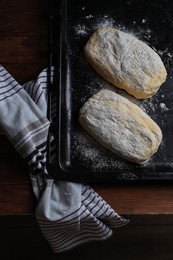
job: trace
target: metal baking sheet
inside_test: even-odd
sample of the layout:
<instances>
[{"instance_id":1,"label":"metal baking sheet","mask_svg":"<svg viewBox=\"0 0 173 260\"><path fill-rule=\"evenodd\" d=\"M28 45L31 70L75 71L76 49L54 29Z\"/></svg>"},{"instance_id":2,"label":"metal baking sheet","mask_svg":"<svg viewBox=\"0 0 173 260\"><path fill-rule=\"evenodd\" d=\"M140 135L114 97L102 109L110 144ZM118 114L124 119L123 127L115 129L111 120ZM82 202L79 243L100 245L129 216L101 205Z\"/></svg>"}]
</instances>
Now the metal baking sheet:
<instances>
[{"instance_id":1,"label":"metal baking sheet","mask_svg":"<svg viewBox=\"0 0 173 260\"><path fill-rule=\"evenodd\" d=\"M57 117L59 129L57 134L58 136L58 166L56 172L56 176L60 179L79 181L100 182L135 181L173 181L173 72L172 66L173 48L173 2L165 0L129 0L125 1L121 0L94 1L88 0L61 0L61 7L60 49L60 61L59 65L60 79L58 95L59 111ZM158 123L163 133L163 139L158 151L146 164L140 165L123 160L111 152L101 146L80 127L78 120L79 114L79 110L86 100L102 88L115 88L99 76L90 66L86 61L83 54L83 48L90 35L100 26L113 26L120 29L135 35L140 39L148 43L160 56L164 63L168 73L167 79L155 96L149 99L142 101L138 101L134 100L148 115Z\"/></svg>"}]
</instances>

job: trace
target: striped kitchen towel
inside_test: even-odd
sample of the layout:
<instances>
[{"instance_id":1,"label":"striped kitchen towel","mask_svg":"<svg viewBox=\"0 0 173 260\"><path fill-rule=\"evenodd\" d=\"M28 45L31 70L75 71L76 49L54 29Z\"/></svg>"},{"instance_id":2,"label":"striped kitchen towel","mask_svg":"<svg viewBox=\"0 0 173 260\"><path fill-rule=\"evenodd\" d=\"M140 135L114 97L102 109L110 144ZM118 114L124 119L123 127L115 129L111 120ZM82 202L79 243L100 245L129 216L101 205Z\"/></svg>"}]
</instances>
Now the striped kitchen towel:
<instances>
[{"instance_id":1,"label":"striped kitchen towel","mask_svg":"<svg viewBox=\"0 0 173 260\"><path fill-rule=\"evenodd\" d=\"M111 236L114 228L120 227L128 223L128 220L116 213L92 188L85 184L54 180L49 174L46 167L46 151L47 139L50 123L46 117L47 109L47 69L43 70L35 80L28 82L22 86L18 84L14 78L9 73L6 69L0 66L0 126L3 130L15 148L19 153L27 162L30 168L30 176L34 193L37 199L35 215L41 230L55 253L62 252L84 243L91 241L105 240ZM55 160L55 145L53 137L51 139L51 160ZM52 119L55 115L55 108L56 104L53 99L52 110ZM52 80L54 75L54 68L51 68L51 74Z\"/></svg>"}]
</instances>

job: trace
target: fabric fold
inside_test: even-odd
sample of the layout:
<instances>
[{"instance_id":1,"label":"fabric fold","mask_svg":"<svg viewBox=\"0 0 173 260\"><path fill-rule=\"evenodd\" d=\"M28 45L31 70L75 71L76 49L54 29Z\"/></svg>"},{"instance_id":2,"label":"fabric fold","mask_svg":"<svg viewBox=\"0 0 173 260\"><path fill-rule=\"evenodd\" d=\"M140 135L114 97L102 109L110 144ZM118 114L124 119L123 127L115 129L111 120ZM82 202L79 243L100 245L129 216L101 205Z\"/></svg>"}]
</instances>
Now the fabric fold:
<instances>
[{"instance_id":1,"label":"fabric fold","mask_svg":"<svg viewBox=\"0 0 173 260\"><path fill-rule=\"evenodd\" d=\"M62 252L84 243L91 241L104 240L111 236L114 228L120 227L127 224L128 220L117 214L90 186L80 183L67 182L67 181L54 180L49 174L46 167L47 139L50 123L46 117L47 109L47 90L48 86L47 81L47 69L43 70L36 79L26 83L20 86L12 76L0 65L0 126L3 130L15 148L19 153L27 162L30 167L30 175L33 191L37 199L35 215L41 230L55 253ZM51 139L51 160L55 160L55 143L53 137ZM53 96L52 101L52 119L55 116L56 106L55 98ZM52 66L51 71L51 78L54 79L54 69Z\"/></svg>"}]
</instances>

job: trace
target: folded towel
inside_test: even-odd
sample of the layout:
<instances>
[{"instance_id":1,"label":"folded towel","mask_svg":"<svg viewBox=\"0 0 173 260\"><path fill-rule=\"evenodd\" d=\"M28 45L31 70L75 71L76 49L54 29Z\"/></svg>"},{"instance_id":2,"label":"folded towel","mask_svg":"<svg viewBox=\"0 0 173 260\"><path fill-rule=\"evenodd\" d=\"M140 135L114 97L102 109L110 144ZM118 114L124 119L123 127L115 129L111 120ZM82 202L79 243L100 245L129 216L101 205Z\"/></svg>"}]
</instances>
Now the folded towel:
<instances>
[{"instance_id":1,"label":"folded towel","mask_svg":"<svg viewBox=\"0 0 173 260\"><path fill-rule=\"evenodd\" d=\"M35 213L36 218L42 232L52 248L56 253L68 250L78 245L91 241L103 240L108 238L113 234L113 229L127 224L128 220L117 214L90 186L83 184L57 180L53 179L47 170L46 165L46 151L47 139L50 123L46 117L47 109L47 68L38 75L37 79L26 83L22 86L18 84L14 78L8 73L6 69L0 66L0 126L21 156L26 160L30 168L30 176L32 183L33 191L37 199L37 203ZM51 141L51 160L55 160L55 155L54 151L56 147L52 136ZM53 98L52 113L52 119L55 114L55 103ZM54 78L54 68L51 68L51 77Z\"/></svg>"}]
</instances>

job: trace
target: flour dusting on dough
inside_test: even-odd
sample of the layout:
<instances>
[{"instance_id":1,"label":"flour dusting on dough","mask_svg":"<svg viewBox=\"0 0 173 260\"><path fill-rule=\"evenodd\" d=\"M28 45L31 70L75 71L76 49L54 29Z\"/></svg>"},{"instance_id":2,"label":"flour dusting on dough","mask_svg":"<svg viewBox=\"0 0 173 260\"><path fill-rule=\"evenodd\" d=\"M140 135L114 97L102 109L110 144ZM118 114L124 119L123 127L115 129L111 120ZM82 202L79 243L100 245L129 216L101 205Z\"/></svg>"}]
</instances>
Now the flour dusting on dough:
<instances>
[{"instance_id":1,"label":"flour dusting on dough","mask_svg":"<svg viewBox=\"0 0 173 260\"><path fill-rule=\"evenodd\" d=\"M130 165L126 162L104 151L106 150L100 146L89 137L85 132L75 131L73 134L73 151L74 151L73 155L74 159L77 158L88 168L93 168L93 170L101 169L101 171L106 171L110 168L120 170L120 171L126 169L129 173L130 169ZM138 100L138 101L124 91L118 90L110 83L109 83L93 73L89 69L84 71L89 81L89 83L83 85L83 89L85 89L85 94L75 91L75 96L79 97L82 105L90 97L98 91L104 88L116 91L121 91L121 94L127 97L128 99L136 104L147 113L150 115L154 115L154 119L158 118L160 112L164 113L165 118L169 110L166 104L166 94L161 92L157 94L153 97L147 100L142 101ZM133 30L128 28L117 20L116 17L112 17L109 15L100 16L96 16L92 13L89 13L84 16L84 19L73 27L74 33L74 38L79 41L84 39L86 41L94 30L101 26L112 26L119 29L130 33L134 35L140 39L146 41L146 42L151 41L153 32L152 29L150 29L148 21L146 17L141 17L141 24L134 24ZM154 50L162 57L167 58L167 60L172 59L173 55L170 50L167 48L163 50ZM80 63L84 62L83 55L80 56L72 50L71 53L76 56L76 58ZM165 140L163 140L161 144L161 148L164 152L165 146ZM82 9L82 12L86 10L85 5ZM129 5L131 5L131 1L129 1ZM152 163L152 158L149 162ZM124 173L127 178L129 177ZM164 126L164 121L162 123Z\"/></svg>"}]
</instances>

